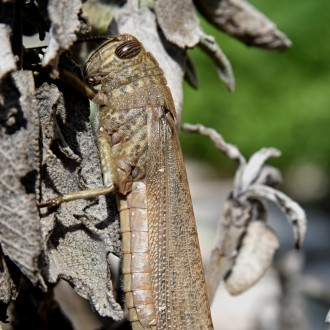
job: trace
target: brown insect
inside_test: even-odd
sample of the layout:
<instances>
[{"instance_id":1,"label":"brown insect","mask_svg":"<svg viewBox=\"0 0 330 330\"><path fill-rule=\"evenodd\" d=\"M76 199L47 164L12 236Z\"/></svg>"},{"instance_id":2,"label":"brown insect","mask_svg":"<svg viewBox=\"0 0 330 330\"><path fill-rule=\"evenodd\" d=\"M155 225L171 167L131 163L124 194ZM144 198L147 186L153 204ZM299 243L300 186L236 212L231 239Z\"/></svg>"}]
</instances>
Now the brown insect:
<instances>
[{"instance_id":1,"label":"brown insect","mask_svg":"<svg viewBox=\"0 0 330 330\"><path fill-rule=\"evenodd\" d=\"M96 189L69 193L39 204L39 206L51 206L72 200L92 197L115 192L120 213L120 223L122 235L123 267L123 286L129 319L134 329L213 329L195 221L185 168L177 130L177 119L172 97L162 70L153 55L146 51L141 43L132 35L119 35L111 38L97 49L88 60L85 69L85 80L89 87L80 82L80 89L85 89L91 100L100 106L98 139L104 186ZM93 85L101 84L101 90L94 90Z\"/></svg>"}]
</instances>

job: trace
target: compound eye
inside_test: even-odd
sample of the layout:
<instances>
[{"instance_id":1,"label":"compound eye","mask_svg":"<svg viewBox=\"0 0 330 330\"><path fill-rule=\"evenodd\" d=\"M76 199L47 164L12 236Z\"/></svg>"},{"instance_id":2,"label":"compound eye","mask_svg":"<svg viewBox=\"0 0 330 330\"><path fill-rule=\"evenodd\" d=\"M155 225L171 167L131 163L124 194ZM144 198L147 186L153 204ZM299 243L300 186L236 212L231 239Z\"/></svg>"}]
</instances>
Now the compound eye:
<instances>
[{"instance_id":1,"label":"compound eye","mask_svg":"<svg viewBox=\"0 0 330 330\"><path fill-rule=\"evenodd\" d=\"M86 78L85 80L87 84L87 85L92 86L97 85L95 84L99 84L98 83L97 79L96 79L92 77L88 77L90 78Z\"/></svg>"},{"instance_id":2,"label":"compound eye","mask_svg":"<svg viewBox=\"0 0 330 330\"><path fill-rule=\"evenodd\" d=\"M133 39L134 40L129 40L124 42L117 47L115 51L115 55L120 59L129 59L134 57L138 55L142 49L142 45L138 41Z\"/></svg>"}]
</instances>

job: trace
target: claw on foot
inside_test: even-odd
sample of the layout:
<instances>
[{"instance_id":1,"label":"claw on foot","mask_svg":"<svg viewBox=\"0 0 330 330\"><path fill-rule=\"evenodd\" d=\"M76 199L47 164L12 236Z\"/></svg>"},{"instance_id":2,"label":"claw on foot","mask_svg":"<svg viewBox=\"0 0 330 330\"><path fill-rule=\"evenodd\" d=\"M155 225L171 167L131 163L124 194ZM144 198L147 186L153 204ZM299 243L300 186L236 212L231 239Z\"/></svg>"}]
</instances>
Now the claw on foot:
<instances>
[{"instance_id":1,"label":"claw on foot","mask_svg":"<svg viewBox=\"0 0 330 330\"><path fill-rule=\"evenodd\" d=\"M51 199L44 202L37 202L37 207L39 208L50 207L54 207L60 205L62 201L62 197L58 197L58 198Z\"/></svg>"}]
</instances>

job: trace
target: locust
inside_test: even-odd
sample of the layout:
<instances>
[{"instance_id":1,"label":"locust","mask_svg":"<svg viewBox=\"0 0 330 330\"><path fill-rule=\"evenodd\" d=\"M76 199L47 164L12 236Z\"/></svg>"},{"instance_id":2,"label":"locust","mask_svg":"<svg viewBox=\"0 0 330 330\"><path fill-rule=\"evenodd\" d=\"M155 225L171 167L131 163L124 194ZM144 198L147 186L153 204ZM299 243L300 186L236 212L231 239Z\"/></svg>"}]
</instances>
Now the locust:
<instances>
[{"instance_id":1,"label":"locust","mask_svg":"<svg viewBox=\"0 0 330 330\"><path fill-rule=\"evenodd\" d=\"M120 216L120 224L122 239L122 264L123 286L128 318L134 330L143 329L175 329L190 330L213 329L196 226L186 172L179 140L177 117L172 96L163 72L154 56L144 48L141 42L131 35L125 34L111 37L92 53L85 66L84 73L84 80L77 83L80 90L84 89L89 98L99 106L99 123L97 135L103 178L103 187L67 193L38 204L42 207L50 207L81 198L90 198L115 192ZM100 85L100 89L96 89L95 85Z\"/></svg>"}]
</instances>

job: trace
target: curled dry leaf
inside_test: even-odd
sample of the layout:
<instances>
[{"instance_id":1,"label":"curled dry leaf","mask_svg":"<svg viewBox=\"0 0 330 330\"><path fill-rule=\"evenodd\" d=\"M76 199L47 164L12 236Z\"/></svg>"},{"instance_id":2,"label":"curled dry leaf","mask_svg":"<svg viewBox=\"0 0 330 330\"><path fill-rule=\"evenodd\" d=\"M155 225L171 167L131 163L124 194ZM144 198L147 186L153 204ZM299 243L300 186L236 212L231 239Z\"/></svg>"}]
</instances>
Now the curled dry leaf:
<instances>
[{"instance_id":1,"label":"curled dry leaf","mask_svg":"<svg viewBox=\"0 0 330 330\"><path fill-rule=\"evenodd\" d=\"M200 125L190 125L186 124L182 127L187 131L209 136L219 150L239 164L234 183L234 188L226 203L224 215L220 222L220 229L218 233L216 245L212 253L211 259L206 273L209 295L211 302L219 282L224 278L229 291L235 294L240 293L249 288L261 278L269 267L274 254L279 245L276 236L266 225L267 211L264 201L269 200L274 202L288 218L292 226L297 248L301 245L305 235L307 224L306 215L300 206L284 194L266 185L279 179L278 171L271 167L264 167L264 163L271 157L277 157L281 153L275 148L264 148L254 154L247 162L236 146L227 143L216 131Z\"/></svg>"},{"instance_id":2,"label":"curled dry leaf","mask_svg":"<svg viewBox=\"0 0 330 330\"><path fill-rule=\"evenodd\" d=\"M242 182L238 182L232 194L235 203L231 202L234 207L239 207L250 208L250 219L245 224L246 232L240 239L236 241L237 255L230 272L225 281L228 291L234 294L240 293L253 285L257 280L261 278L270 266L274 254L278 246L277 238L270 231L264 223L258 225L260 230L255 233L249 231L250 226L258 220L258 214L262 215L262 220L266 220L267 211L263 200L269 200L275 202L290 220L294 234L297 248L301 245L305 234L307 225L305 213L298 204L294 202L284 194L270 187L265 186L258 178L262 171L263 162L270 156L278 156L279 152L275 149L264 149L253 155L244 168L241 167L242 172L239 176ZM251 163L259 164L259 168L251 166ZM248 267L246 261L248 255L250 263ZM235 228L234 218L232 223ZM242 230L240 227L235 230ZM260 183L255 184L256 180Z\"/></svg>"},{"instance_id":3,"label":"curled dry leaf","mask_svg":"<svg viewBox=\"0 0 330 330\"><path fill-rule=\"evenodd\" d=\"M243 198L244 200L253 199L265 199L274 202L282 211L288 219L292 227L294 235L296 248L300 248L303 242L307 228L307 222L306 215L303 209L295 202L283 193L270 187L265 186L260 184L250 186L246 190Z\"/></svg>"},{"instance_id":4,"label":"curled dry leaf","mask_svg":"<svg viewBox=\"0 0 330 330\"><path fill-rule=\"evenodd\" d=\"M244 164L246 162L244 157L242 155L239 150L236 146L226 142L222 136L214 129L206 127L200 124L195 125L186 123L182 125L182 130L189 133L197 133L209 137L212 141L217 149L224 153L230 159L234 160L240 164Z\"/></svg>"},{"instance_id":5,"label":"curled dry leaf","mask_svg":"<svg viewBox=\"0 0 330 330\"><path fill-rule=\"evenodd\" d=\"M242 0L195 0L195 4L200 11L206 18L210 22L220 29L250 46L260 47L269 49L284 50L291 46L291 41L287 38L285 34L278 30L275 24L264 15L246 1Z\"/></svg>"},{"instance_id":6,"label":"curled dry leaf","mask_svg":"<svg viewBox=\"0 0 330 330\"><path fill-rule=\"evenodd\" d=\"M244 164L238 169L237 174L239 178L237 181L237 185L235 188L236 191L243 191L247 189L247 187L257 182L260 177L262 170L263 172L265 162L272 157L278 157L281 155L280 151L274 148L262 148L262 149L253 154L250 159L248 163ZM272 175L272 170L270 169L269 175ZM262 185L265 182L261 182Z\"/></svg>"},{"instance_id":7,"label":"curled dry leaf","mask_svg":"<svg viewBox=\"0 0 330 330\"><path fill-rule=\"evenodd\" d=\"M218 44L213 36L210 36L203 33L200 38L199 47L211 57L216 66L219 77L224 83L228 90L232 92L235 90L235 79L233 71L230 63L228 59Z\"/></svg>"},{"instance_id":8,"label":"curled dry leaf","mask_svg":"<svg viewBox=\"0 0 330 330\"><path fill-rule=\"evenodd\" d=\"M254 285L265 273L270 267L273 259L273 255L280 245L277 237L271 229L262 221L254 221L249 223L242 239L241 244L240 251L236 258L233 266L229 274L225 280L226 287L231 295L236 295L242 293L248 288Z\"/></svg>"}]
</instances>

